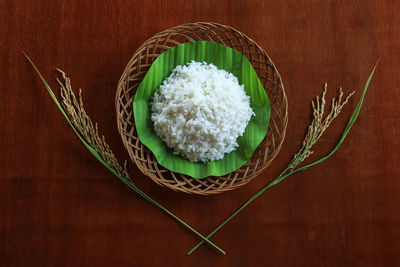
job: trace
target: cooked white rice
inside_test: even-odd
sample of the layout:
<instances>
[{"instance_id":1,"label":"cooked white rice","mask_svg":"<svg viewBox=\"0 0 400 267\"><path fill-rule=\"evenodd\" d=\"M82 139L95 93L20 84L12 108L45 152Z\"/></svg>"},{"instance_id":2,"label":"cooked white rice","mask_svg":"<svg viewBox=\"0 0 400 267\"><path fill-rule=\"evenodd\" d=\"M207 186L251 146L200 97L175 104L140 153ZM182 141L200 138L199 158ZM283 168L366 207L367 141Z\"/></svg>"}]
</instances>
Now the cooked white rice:
<instances>
[{"instance_id":1,"label":"cooked white rice","mask_svg":"<svg viewBox=\"0 0 400 267\"><path fill-rule=\"evenodd\" d=\"M254 114L250 106L250 98L245 94L244 85L239 85L238 79L231 73L224 70L219 70L215 65L193 61L183 66L176 66L173 70L171 75L164 80L162 84L156 91L150 104L152 113L151 118L154 123L154 128L158 136L177 154L193 162L205 162L218 160L223 158L225 153L229 153L238 147L237 138L243 134L250 119Z\"/></svg>"}]
</instances>

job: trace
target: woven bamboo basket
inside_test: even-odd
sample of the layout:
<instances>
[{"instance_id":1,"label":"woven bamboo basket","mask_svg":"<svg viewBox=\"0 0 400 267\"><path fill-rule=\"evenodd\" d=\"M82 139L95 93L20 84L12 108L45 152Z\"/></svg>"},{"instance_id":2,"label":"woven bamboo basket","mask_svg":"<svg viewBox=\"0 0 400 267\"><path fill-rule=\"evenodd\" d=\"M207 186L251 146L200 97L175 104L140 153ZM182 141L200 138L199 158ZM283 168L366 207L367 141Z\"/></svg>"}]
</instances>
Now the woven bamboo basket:
<instances>
[{"instance_id":1,"label":"woven bamboo basket","mask_svg":"<svg viewBox=\"0 0 400 267\"><path fill-rule=\"evenodd\" d=\"M272 161L278 153L284 140L288 118L287 109L287 99L279 72L263 49L247 36L231 27L213 23L192 23L171 28L157 34L152 37L139 47L127 65L119 81L115 99L116 103L117 121L118 129L124 145L132 160L143 173L158 184L179 191L187 193L206 195L219 193L237 188L247 183L263 171ZM269 97L271 105L271 114L269 126L266 136L253 154L249 162L239 169L227 175L218 177L209 177L202 179L197 179L181 174L172 172L159 165L151 151L140 142L135 128L132 104L136 90L152 64L159 55L170 48L186 42L192 42L201 40L216 42L231 47L246 56L251 63Z\"/></svg>"}]
</instances>

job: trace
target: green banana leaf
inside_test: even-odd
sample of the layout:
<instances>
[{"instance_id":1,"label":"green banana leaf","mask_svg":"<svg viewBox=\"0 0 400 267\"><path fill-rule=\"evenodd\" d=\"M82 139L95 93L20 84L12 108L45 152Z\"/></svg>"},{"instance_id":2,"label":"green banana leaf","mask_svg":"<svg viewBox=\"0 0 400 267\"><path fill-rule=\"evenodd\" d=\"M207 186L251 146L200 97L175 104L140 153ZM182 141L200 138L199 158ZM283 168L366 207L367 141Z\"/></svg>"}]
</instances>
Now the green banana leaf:
<instances>
[{"instance_id":1,"label":"green banana leaf","mask_svg":"<svg viewBox=\"0 0 400 267\"><path fill-rule=\"evenodd\" d=\"M153 152L158 163L167 169L174 172L185 174L198 179L210 176L221 176L237 170L249 161L253 153L264 138L267 132L270 116L270 103L267 95L256 73L251 64L243 54L229 47L217 43L204 41L198 41L181 44L168 50L163 53L155 60L139 86L134 99L133 104L135 124L140 141ZM171 149L159 138L154 129L153 123L151 119L151 110L149 103L153 94L162 83L164 79L168 77L173 69L178 65L183 65L193 60L200 62L212 63L219 68L230 72L238 78L240 84L244 84L246 94L250 96L250 104L255 116L253 115L242 136L238 137L237 141L239 146L236 150L226 154L221 160L204 163L199 162L195 163L173 154Z\"/></svg>"}]
</instances>

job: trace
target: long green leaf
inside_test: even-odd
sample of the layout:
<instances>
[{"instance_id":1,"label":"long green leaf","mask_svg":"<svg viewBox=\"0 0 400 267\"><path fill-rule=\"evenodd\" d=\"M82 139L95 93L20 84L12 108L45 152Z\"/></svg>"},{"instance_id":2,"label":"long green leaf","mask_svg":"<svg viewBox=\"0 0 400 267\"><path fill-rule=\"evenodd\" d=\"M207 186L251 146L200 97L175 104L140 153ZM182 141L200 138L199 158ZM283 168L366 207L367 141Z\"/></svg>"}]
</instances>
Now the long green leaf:
<instances>
[{"instance_id":1,"label":"long green leaf","mask_svg":"<svg viewBox=\"0 0 400 267\"><path fill-rule=\"evenodd\" d=\"M195 178L202 178L210 176L221 176L234 171L248 162L255 150L264 138L267 132L270 116L270 103L267 95L256 73L251 64L244 55L229 47L213 42L199 41L193 42L185 43L169 49L163 53L155 60L139 86L134 98L133 105L135 124L140 141L153 152L159 164L171 171L186 174ZM218 67L234 74L238 79L240 84L243 84L247 95L250 96L250 104L255 114L251 119L243 135L237 139L239 147L234 151L225 155L223 159L216 161L205 163L194 163L173 154L171 149L167 147L157 134L154 129L149 106L150 99L155 91L177 65L183 65L193 60L200 62L212 63Z\"/></svg>"},{"instance_id":2,"label":"long green leaf","mask_svg":"<svg viewBox=\"0 0 400 267\"><path fill-rule=\"evenodd\" d=\"M221 254L227 254L223 250L213 243L206 238L197 231L167 209L153 199L142 191L136 186L132 183L131 183L124 177L120 175L104 161L101 157L85 140L74 126L53 92L50 87L37 68L30 58L23 52L22 52L34 69L39 76L45 87L55 103L67 121L78 137L84 145L99 162L103 165L113 174L118 178L125 184L135 192L148 201L152 204L159 208L169 215L184 226L203 240L218 250Z\"/></svg>"},{"instance_id":3,"label":"long green leaf","mask_svg":"<svg viewBox=\"0 0 400 267\"><path fill-rule=\"evenodd\" d=\"M214 234L228 222L237 215L247 206L254 200L264 193L268 189L284 180L284 179L297 172L305 170L324 161L334 154L339 148L343 142L357 118L361 109L364 99L366 93L378 63L374 67L370 75L365 84L363 92L357 105L352 115L349 120L347 125L341 137L335 147L325 156L311 163L285 174L285 171L277 178L263 188L255 194L248 200L237 210L210 233L207 237L208 238L212 237ZM191 254L200 246L205 242L201 241L195 247L190 250L187 254Z\"/></svg>"}]
</instances>

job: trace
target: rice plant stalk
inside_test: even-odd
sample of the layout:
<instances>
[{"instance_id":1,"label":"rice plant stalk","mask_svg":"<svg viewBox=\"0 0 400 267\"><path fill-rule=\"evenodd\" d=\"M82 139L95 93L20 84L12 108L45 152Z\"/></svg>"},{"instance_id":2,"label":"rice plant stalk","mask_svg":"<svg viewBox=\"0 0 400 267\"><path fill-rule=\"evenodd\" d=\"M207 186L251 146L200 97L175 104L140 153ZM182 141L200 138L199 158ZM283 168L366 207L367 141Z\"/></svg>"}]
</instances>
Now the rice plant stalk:
<instances>
[{"instance_id":1,"label":"rice plant stalk","mask_svg":"<svg viewBox=\"0 0 400 267\"><path fill-rule=\"evenodd\" d=\"M325 84L323 93L320 101L318 95L316 99L316 103L312 102L313 115L313 119L308 128L308 130L300 149L294 156L292 160L276 179L269 183L255 194L241 206L230 216L211 232L207 237L209 239L228 222L237 215L254 200L264 193L266 190L279 183L294 173L305 170L324 161L334 154L339 148L343 142L357 118L361 109L366 92L374 73L378 63L377 62L365 84L363 92L357 105L341 137L335 147L325 156L309 164L299 167L298 166L308 157L313 153L311 149L331 123L338 115L348 100L355 92L351 92L343 102L343 93L341 87L339 95L337 99L333 98L331 102L331 110L324 118L324 113L326 102L325 100L327 85ZM187 254L191 254L205 242L201 240L197 245L187 252Z\"/></svg>"},{"instance_id":2,"label":"rice plant stalk","mask_svg":"<svg viewBox=\"0 0 400 267\"><path fill-rule=\"evenodd\" d=\"M77 99L72 89L70 79L66 76L64 72L58 69L64 81L57 80L60 86L62 103L60 103L48 84L29 57L23 52L22 52L37 73L55 103L75 133L85 146L99 162L103 165L113 174L136 193L148 201L155 206L159 208L185 227L217 250L222 254L226 254L225 251L220 248L197 231L181 219L153 199L138 188L133 182L129 176L126 166L126 160L123 168L118 162L114 154L106 142L104 136L99 135L97 123L95 125L87 114L84 108L80 89L79 92L79 102Z\"/></svg>"}]
</instances>

